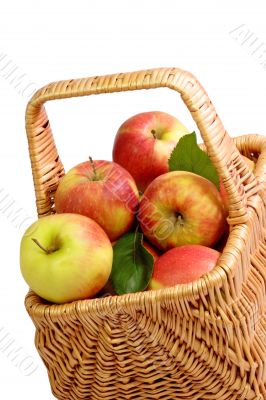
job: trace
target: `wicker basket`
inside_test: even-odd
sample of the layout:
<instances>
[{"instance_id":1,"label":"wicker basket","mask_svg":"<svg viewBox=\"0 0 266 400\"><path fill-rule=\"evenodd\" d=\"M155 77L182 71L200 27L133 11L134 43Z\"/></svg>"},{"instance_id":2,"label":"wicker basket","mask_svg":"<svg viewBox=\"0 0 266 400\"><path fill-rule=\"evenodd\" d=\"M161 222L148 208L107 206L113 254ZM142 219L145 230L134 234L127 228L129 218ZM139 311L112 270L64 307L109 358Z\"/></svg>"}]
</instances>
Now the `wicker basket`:
<instances>
[{"instance_id":1,"label":"wicker basket","mask_svg":"<svg viewBox=\"0 0 266 400\"><path fill-rule=\"evenodd\" d=\"M44 106L45 101L95 94L162 87L173 89L180 93L199 129L206 149L222 178L229 197L229 216L230 234L227 243L215 269L196 282L167 289L79 301L62 305L50 305L30 291L25 302L27 310L36 327L36 347L47 368L53 394L59 399L123 400L175 399L214 400L266 399L266 196L266 138L258 135L248 135L230 139L205 91L193 75L185 71L173 67L150 70L52 83L38 91L29 102L26 113L26 126L39 218L54 212L54 193L64 172L54 141ZM250 171L240 153L257 159L255 173Z\"/></svg>"}]
</instances>

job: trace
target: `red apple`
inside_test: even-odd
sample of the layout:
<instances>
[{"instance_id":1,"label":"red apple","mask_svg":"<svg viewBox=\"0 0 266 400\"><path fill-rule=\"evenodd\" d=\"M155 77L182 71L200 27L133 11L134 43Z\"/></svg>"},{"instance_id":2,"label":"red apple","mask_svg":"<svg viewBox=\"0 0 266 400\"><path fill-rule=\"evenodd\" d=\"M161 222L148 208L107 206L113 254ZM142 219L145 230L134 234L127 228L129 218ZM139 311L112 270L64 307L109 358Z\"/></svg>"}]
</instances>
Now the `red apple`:
<instances>
[{"instance_id":1,"label":"red apple","mask_svg":"<svg viewBox=\"0 0 266 400\"><path fill-rule=\"evenodd\" d=\"M185 245L183 246L177 247L167 251L155 262L153 275L149 285L149 289L157 289L174 286L178 284L190 283L198 279L206 273L212 270L216 266L220 253L213 249L205 246L197 245Z\"/></svg>"},{"instance_id":2,"label":"red apple","mask_svg":"<svg viewBox=\"0 0 266 400\"><path fill-rule=\"evenodd\" d=\"M124 122L117 132L113 149L113 160L128 170L135 180L138 187L141 191L145 190L149 183L153 181L158 176L169 171L168 164L168 160L172 151L181 137L189 132L185 126L178 120L174 117L164 112L152 111L154 112L146 112L135 115Z\"/></svg>"},{"instance_id":3,"label":"red apple","mask_svg":"<svg viewBox=\"0 0 266 400\"><path fill-rule=\"evenodd\" d=\"M48 301L56 303L63 303L81 299L94 297L106 283L111 273L113 254L111 243L103 229L94 221L82 215L65 213L46 216L39 219L28 228L22 237L20 249L20 264L23 277L34 292Z\"/></svg>"},{"instance_id":4,"label":"red apple","mask_svg":"<svg viewBox=\"0 0 266 400\"><path fill-rule=\"evenodd\" d=\"M149 241L162 250L166 250L178 246L186 244L198 244L213 247L225 230L226 223L224 210L222 200L219 192L214 184L210 181L196 174L185 171L174 171L162 175L156 178L148 187L145 191L140 203L140 207L138 217L142 231Z\"/></svg>"},{"instance_id":5,"label":"red apple","mask_svg":"<svg viewBox=\"0 0 266 400\"><path fill-rule=\"evenodd\" d=\"M104 161L88 161L80 164L70 170L60 181L55 196L55 207L57 213L76 213L84 215L93 219L105 230L111 241L115 240L125 233L129 231L134 222L139 202L139 196L137 187L131 175L123 168L114 162Z\"/></svg>"}]
</instances>

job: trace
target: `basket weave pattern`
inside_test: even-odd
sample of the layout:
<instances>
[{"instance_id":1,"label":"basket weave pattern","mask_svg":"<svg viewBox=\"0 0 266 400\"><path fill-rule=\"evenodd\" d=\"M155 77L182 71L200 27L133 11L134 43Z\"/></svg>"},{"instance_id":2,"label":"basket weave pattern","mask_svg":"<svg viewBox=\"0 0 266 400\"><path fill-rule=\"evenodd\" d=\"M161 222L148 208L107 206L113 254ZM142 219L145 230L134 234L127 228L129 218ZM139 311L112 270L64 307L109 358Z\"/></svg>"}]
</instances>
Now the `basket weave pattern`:
<instances>
[{"instance_id":1,"label":"basket weave pattern","mask_svg":"<svg viewBox=\"0 0 266 400\"><path fill-rule=\"evenodd\" d=\"M218 399L223 400L266 399L266 159L266 138L258 135L247 135L232 139L225 130L222 123L204 89L192 74L176 68L161 68L150 70L58 82L53 83L39 90L29 102L26 113L26 126L35 191L38 217L54 213L54 194L64 170L57 151L44 105L45 101L95 94L164 87L175 90L179 93L197 125L204 142L203 146L209 155L223 180L230 201L228 222L230 226L229 239L215 269L194 283L161 290L79 301L62 305L49 305L30 290L25 301L27 310L36 327L36 347L47 368L53 393L58 399L71 400L129 399L196 400ZM253 174L240 154L257 158L256 168Z\"/></svg>"}]
</instances>

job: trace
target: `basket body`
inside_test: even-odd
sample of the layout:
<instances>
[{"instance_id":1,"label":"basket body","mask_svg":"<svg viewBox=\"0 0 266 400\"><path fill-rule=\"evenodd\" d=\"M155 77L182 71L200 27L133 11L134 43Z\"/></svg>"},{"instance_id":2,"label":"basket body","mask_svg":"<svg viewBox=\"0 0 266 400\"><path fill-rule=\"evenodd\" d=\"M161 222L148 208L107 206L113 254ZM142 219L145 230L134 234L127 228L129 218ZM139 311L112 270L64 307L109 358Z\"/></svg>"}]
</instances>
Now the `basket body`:
<instances>
[{"instance_id":1,"label":"basket body","mask_svg":"<svg viewBox=\"0 0 266 400\"><path fill-rule=\"evenodd\" d=\"M258 135L248 135L231 139L225 130L204 89L192 75L182 70L162 68L153 70L53 83L37 92L29 103L26 115L26 125L36 197L37 208L39 217L53 213L53 196L64 170L57 152L49 123L43 104L49 100L116 91L154 88L164 86L179 91L197 124L203 138L206 149L222 178L229 197L229 216L230 236L215 269L196 282L162 290L78 301L63 305L49 305L30 290L25 301L26 308L36 327L36 347L47 368L52 390L55 396L60 400L105 399L128 399L197 400L218 399L223 400L266 399L266 183L266 138ZM251 172L241 157L240 153L257 159L255 172Z\"/></svg>"}]
</instances>

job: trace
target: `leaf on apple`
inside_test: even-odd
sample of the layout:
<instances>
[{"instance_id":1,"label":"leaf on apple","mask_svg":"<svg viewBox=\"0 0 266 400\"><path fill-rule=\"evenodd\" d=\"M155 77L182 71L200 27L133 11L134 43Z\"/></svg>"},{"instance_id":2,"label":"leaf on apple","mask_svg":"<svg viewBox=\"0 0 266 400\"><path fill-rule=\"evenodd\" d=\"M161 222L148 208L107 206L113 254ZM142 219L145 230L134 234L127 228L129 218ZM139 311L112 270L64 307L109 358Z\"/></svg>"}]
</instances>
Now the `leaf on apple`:
<instances>
[{"instance_id":1,"label":"leaf on apple","mask_svg":"<svg viewBox=\"0 0 266 400\"><path fill-rule=\"evenodd\" d=\"M154 260L151 254L147 251L143 245L143 233L137 232L131 232L125 235L116 242L113 248L114 257L111 275L111 279L115 292L120 295L122 294L138 292L146 289L150 281L153 272Z\"/></svg>"},{"instance_id":2,"label":"leaf on apple","mask_svg":"<svg viewBox=\"0 0 266 400\"><path fill-rule=\"evenodd\" d=\"M169 171L187 171L192 172L201 176L209 180L214 183L218 190L220 189L219 181L219 177L215 167L209 157L197 144L196 132L192 132L191 134L187 134L180 138L180 139L176 146L172 152L168 162L169 167Z\"/></svg>"}]
</instances>

